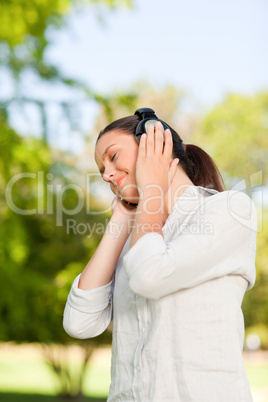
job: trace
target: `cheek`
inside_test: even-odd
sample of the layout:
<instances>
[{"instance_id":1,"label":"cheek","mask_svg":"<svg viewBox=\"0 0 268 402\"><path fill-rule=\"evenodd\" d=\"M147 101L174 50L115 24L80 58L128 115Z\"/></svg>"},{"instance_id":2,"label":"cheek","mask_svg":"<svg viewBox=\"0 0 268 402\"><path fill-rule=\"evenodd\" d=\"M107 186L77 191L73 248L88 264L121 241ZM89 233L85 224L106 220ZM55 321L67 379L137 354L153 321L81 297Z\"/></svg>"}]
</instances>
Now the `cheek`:
<instances>
[{"instance_id":1,"label":"cheek","mask_svg":"<svg viewBox=\"0 0 268 402\"><path fill-rule=\"evenodd\" d=\"M137 157L137 153L135 153L130 155L128 158L127 157L125 161L126 165L128 168L130 172L135 174L136 170Z\"/></svg>"},{"instance_id":2,"label":"cheek","mask_svg":"<svg viewBox=\"0 0 268 402\"><path fill-rule=\"evenodd\" d=\"M110 183L110 188L112 192L116 195L118 195L118 193L116 191L115 187L111 184Z\"/></svg>"}]
</instances>

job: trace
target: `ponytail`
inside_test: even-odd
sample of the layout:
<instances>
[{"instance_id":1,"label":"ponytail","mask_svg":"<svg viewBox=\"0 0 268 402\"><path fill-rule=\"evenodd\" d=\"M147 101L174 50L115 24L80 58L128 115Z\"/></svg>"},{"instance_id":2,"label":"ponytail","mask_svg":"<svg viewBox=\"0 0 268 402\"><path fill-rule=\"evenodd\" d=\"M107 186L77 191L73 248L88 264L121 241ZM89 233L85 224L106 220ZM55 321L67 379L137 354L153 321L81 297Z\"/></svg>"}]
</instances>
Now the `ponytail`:
<instances>
[{"instance_id":1,"label":"ponytail","mask_svg":"<svg viewBox=\"0 0 268 402\"><path fill-rule=\"evenodd\" d=\"M186 173L193 183L195 185L214 189L220 192L225 190L224 182L220 172L212 158L207 154L204 150L197 146L192 144L183 145L184 149L186 158L182 162L182 166Z\"/></svg>"},{"instance_id":2,"label":"ponytail","mask_svg":"<svg viewBox=\"0 0 268 402\"><path fill-rule=\"evenodd\" d=\"M225 190L224 182L222 177L215 163L209 155L202 149L196 145L190 144L185 145L182 141L178 133L170 126L169 126L172 135L173 145L173 158L177 158L180 160L179 164L188 176L195 186L202 186L202 187L214 189L220 192Z\"/></svg>"}]
</instances>

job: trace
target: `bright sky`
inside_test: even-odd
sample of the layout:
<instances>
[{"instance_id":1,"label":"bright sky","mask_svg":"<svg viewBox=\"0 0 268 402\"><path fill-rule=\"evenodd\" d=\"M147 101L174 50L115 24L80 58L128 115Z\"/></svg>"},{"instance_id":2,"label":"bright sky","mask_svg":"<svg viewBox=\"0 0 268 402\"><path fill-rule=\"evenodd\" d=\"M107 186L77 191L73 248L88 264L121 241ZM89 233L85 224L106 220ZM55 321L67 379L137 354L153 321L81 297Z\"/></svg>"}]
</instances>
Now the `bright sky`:
<instances>
[{"instance_id":1,"label":"bright sky","mask_svg":"<svg viewBox=\"0 0 268 402\"><path fill-rule=\"evenodd\" d=\"M69 75L85 80L91 87L104 93L116 88L128 87L132 83L141 78L146 78L156 85L172 84L187 90L200 102L200 106L209 106L220 100L228 92L252 93L268 87L268 5L267 0L227 0L223 1L207 0L135 0L135 10L125 10L112 13L106 12L106 27L99 23L91 9L77 13L71 18L67 29L57 33L55 45L47 53L48 57L55 62Z\"/></svg>"}]
</instances>

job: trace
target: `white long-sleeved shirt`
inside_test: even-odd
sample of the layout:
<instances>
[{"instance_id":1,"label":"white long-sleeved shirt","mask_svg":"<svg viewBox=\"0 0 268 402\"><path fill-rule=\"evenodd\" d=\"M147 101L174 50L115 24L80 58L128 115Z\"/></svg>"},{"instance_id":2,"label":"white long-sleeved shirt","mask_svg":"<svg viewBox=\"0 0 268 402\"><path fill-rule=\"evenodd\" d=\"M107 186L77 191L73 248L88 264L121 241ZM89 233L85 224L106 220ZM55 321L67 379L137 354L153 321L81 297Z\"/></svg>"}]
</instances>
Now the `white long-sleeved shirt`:
<instances>
[{"instance_id":1,"label":"white long-sleeved shirt","mask_svg":"<svg viewBox=\"0 0 268 402\"><path fill-rule=\"evenodd\" d=\"M198 186L189 186L176 202L163 228L163 237L157 233L147 233L129 250L129 238L118 261L113 281L104 286L90 290L78 289L79 276L73 283L64 312L64 328L72 336L79 338L90 338L102 333L108 326L113 314L113 329L111 383L108 401L123 401L162 402L166 401L223 402L248 402L252 399L242 359L242 352L244 336L244 323L241 305L245 291L253 286L255 278L256 227L257 223L255 207L247 195L233 191L218 192Z\"/></svg>"}]
</instances>

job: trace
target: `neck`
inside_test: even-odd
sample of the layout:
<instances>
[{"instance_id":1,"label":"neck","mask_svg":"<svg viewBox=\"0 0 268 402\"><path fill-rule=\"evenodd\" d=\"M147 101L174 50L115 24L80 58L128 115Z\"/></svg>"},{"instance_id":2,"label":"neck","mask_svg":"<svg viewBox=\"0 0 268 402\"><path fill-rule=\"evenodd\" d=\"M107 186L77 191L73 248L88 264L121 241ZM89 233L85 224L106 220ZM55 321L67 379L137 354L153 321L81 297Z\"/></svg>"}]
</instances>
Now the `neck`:
<instances>
[{"instance_id":1,"label":"neck","mask_svg":"<svg viewBox=\"0 0 268 402\"><path fill-rule=\"evenodd\" d=\"M178 166L176 173L172 181L168 191L165 197L164 204L164 222L165 222L173 207L176 202L181 196L187 187L195 185L193 183L180 166Z\"/></svg>"}]
</instances>

